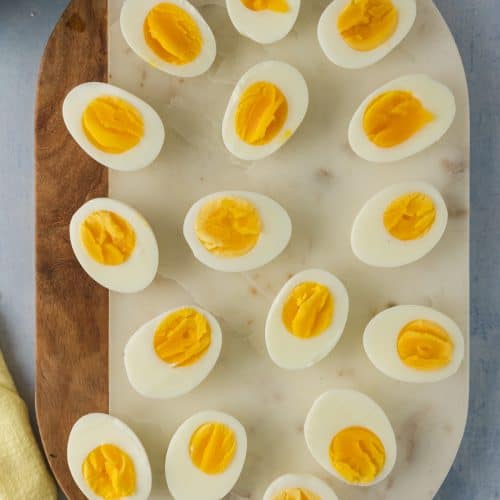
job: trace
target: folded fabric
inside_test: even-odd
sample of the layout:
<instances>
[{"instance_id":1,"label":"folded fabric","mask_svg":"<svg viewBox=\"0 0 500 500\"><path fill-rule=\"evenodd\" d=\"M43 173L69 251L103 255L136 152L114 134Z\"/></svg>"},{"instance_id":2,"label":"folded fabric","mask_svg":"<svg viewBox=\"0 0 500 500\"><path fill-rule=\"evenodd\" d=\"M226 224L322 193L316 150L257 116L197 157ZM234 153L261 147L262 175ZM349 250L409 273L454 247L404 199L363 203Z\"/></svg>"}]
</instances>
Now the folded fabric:
<instances>
[{"instance_id":1,"label":"folded fabric","mask_svg":"<svg viewBox=\"0 0 500 500\"><path fill-rule=\"evenodd\" d=\"M54 483L48 472L32 431L26 406L18 394L16 388L0 351L0 500L51 500L56 499L56 491Z\"/></svg>"}]
</instances>

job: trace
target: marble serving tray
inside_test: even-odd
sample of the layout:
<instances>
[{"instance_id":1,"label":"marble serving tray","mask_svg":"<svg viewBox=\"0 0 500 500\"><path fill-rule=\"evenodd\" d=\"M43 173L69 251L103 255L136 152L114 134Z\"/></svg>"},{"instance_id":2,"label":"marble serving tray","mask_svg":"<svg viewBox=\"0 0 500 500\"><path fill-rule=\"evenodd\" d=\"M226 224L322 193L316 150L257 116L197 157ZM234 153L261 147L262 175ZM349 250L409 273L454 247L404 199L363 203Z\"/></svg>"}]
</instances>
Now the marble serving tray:
<instances>
[{"instance_id":1,"label":"marble serving tray","mask_svg":"<svg viewBox=\"0 0 500 500\"><path fill-rule=\"evenodd\" d=\"M456 376L435 384L414 385L393 381L375 370L362 350L361 335L372 315L395 304L418 304L432 306L455 319L468 339L469 298L468 245L468 195L469 127L467 87L460 57L450 32L431 0L418 0L417 20L411 32L399 47L375 66L359 70L345 70L330 64L321 51L316 36L317 19L330 0L304 0L296 26L283 41L264 47L240 36L230 23L223 0L193 0L213 30L217 41L217 59L208 73L195 79L171 77L147 65L128 48L120 32L119 17L122 0L109 0L109 80L149 102L159 113L166 127L166 142L160 157L151 167L135 173L109 172L109 195L133 205L143 213L153 226L160 246L160 270L153 284L142 293L130 295L109 294L109 412L130 424L145 444L153 469L153 499L169 498L164 477L164 457L170 437L183 420L201 409L217 409L231 413L245 425L250 441L246 465L230 499L260 499L267 485L279 474L290 472L310 472L326 480L343 500L422 500L432 498L450 468L462 436L467 412L468 390L468 341L465 361ZM207 193L227 189L253 190L275 198L289 213L293 222L293 235L287 250L273 262L253 272L229 275L208 269L195 260L182 236L183 217L192 203ZM457 115L452 127L440 142L412 158L388 165L371 164L355 156L347 143L347 127L351 116L363 98L380 85L402 74L424 72L450 86L457 99ZM367 393L385 409L397 433L398 457L393 473L378 486L367 488L350 487L330 478L313 460L306 447L303 432L304 418L314 399L326 389L343 387L355 388ZM127 380L123 360L124 346L131 334L143 323L169 308L193 302L212 312L221 322L224 337L221 358L210 376L190 394L171 400L148 400L135 393ZM336 274L348 288L351 305L346 331L334 351L314 367L298 372L282 371L271 362L264 345L264 323L271 301L284 282L295 272L310 267L322 267ZM450 218L443 240L428 256L413 264L397 269L373 269L357 260L350 249L350 230L355 215L367 199L386 185L403 180L427 180L441 190L448 206ZM293 138L271 158L256 162L237 161L224 147L221 136L222 117L234 85L247 68L266 59L280 59L295 65L304 75L310 89L310 105L305 120Z\"/></svg>"}]
</instances>

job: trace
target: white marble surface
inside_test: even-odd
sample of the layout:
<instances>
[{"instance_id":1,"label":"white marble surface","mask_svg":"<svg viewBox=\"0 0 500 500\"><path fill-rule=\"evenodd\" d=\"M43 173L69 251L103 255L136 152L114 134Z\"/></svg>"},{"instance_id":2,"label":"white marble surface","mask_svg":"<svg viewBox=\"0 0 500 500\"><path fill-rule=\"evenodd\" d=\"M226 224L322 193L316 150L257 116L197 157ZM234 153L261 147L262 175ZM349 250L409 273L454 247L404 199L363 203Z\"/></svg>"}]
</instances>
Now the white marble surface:
<instances>
[{"instance_id":1,"label":"white marble surface","mask_svg":"<svg viewBox=\"0 0 500 500\"><path fill-rule=\"evenodd\" d=\"M329 387L353 387L366 392L384 407L398 434L399 455L394 471L386 481L371 489L358 489L327 479L342 499L422 500L433 497L453 461L464 428L468 391L468 359L455 377L434 385L415 386L392 381L373 369L361 348L361 333L371 316L392 303L414 303L433 306L455 319L464 331L468 332L468 111L465 80L459 56L447 28L430 0L419 0L417 23L401 46L374 67L357 71L338 69L325 59L315 39L315 24L328 0L308 0L303 6L297 25L284 41L264 48L239 36L230 23L221 0L195 1L214 31L219 45L216 63L207 75L188 81L164 75L137 58L125 45L117 22L121 0L110 0L110 80L152 103L164 120L168 137L163 151L155 165L139 173L110 172L110 195L135 205L151 222L160 243L160 276L144 293L128 296L110 294L110 412L128 422L144 441L154 468L154 498L165 498L163 460L169 438L180 423L194 411L210 407L230 412L242 421L249 433L249 452L246 466L234 492L244 498L259 499L265 487L277 474L293 470L325 475L307 452L302 431L303 419L314 398ZM272 196L290 212L295 230L286 253L257 272L228 275L209 270L194 260L181 234L182 219L189 205L204 194L221 189L251 189ZM347 123L359 103L370 91L396 76L421 70L449 85L457 97L458 111L456 121L443 140L425 152L394 165L378 166L358 159L347 146ZM127 382L122 358L125 342L139 325L165 309L191 300L213 312L224 326L224 344L221 359L211 376L191 394L171 401L151 401L138 396ZM316 366L303 372L289 373L275 367L266 354L263 337L264 319L273 297L289 274L310 266L323 267L337 274L349 291L352 306L345 334L333 353ZM442 191L451 213L449 226L439 246L420 262L398 269L386 270L370 268L355 259L349 247L350 226L356 213L367 198L389 183L417 178L432 182ZM288 144L270 159L249 164L233 159L221 143L220 126L225 107L235 81L253 63L277 57L295 65L306 77L312 98L305 122Z\"/></svg>"}]
</instances>

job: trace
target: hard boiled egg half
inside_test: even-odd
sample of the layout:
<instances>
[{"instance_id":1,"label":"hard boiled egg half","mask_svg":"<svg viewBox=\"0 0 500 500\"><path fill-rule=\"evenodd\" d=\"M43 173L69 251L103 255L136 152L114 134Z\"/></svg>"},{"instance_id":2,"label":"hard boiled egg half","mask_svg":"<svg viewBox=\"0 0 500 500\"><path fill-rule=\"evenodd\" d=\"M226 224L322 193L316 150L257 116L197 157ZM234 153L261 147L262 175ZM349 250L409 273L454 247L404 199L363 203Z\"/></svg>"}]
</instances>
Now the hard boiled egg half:
<instances>
[{"instance_id":1,"label":"hard boiled egg half","mask_svg":"<svg viewBox=\"0 0 500 500\"><path fill-rule=\"evenodd\" d=\"M244 160L257 160L267 157L279 149L295 132L300 125L307 110L309 97L307 85L303 77L297 69L286 63L278 61L268 61L257 64L247 71L238 82L231 96L223 119L222 132L223 140L228 150L237 157Z\"/></svg>"},{"instance_id":2,"label":"hard boiled egg half","mask_svg":"<svg viewBox=\"0 0 500 500\"><path fill-rule=\"evenodd\" d=\"M359 259L367 264L378 267L397 267L416 261L431 251L441 238L447 225L448 213L446 205L439 191L433 186L424 182L404 182L387 187L367 201L355 219L353 224L351 236L351 245L354 253Z\"/></svg>"},{"instance_id":3,"label":"hard boiled egg half","mask_svg":"<svg viewBox=\"0 0 500 500\"><path fill-rule=\"evenodd\" d=\"M246 458L247 446L247 439L245 430L239 421L230 415L217 411L202 411L188 418L175 432L168 446L165 462L165 471L167 484L170 491L175 500L193 500L197 499L212 500L219 500L229 493L240 476Z\"/></svg>"},{"instance_id":4,"label":"hard boiled egg half","mask_svg":"<svg viewBox=\"0 0 500 500\"><path fill-rule=\"evenodd\" d=\"M104 287L117 292L128 293L140 291L147 287L155 277L158 266L159 254L156 238L150 226L140 213L131 207L119 201L108 198L96 198L87 202L76 211L70 222L70 242L77 260L90 277Z\"/></svg>"},{"instance_id":5,"label":"hard boiled egg half","mask_svg":"<svg viewBox=\"0 0 500 500\"><path fill-rule=\"evenodd\" d=\"M194 255L201 262L212 269L228 272L242 272L260 267L277 257L284 249L290 240L292 227L288 214L277 202L261 194L244 191L224 191L211 194L200 199L190 208L185 218L183 230L185 238Z\"/></svg>"},{"instance_id":6,"label":"hard boiled egg half","mask_svg":"<svg viewBox=\"0 0 500 500\"><path fill-rule=\"evenodd\" d=\"M367 355L376 368L389 377L406 382L433 382L442 380L454 374L459 368L464 356L464 338L458 325L447 316L429 307L410 305L402 305L387 309L378 314L368 323L363 336L363 344Z\"/></svg>"},{"instance_id":7,"label":"hard boiled egg half","mask_svg":"<svg viewBox=\"0 0 500 500\"><path fill-rule=\"evenodd\" d=\"M352 390L338 390L327 391L314 402L306 418L304 428L306 443L314 459L330 474L348 484L363 486L374 485L386 478L395 464L397 451L395 435L390 422L379 405L363 393Z\"/></svg>"},{"instance_id":8,"label":"hard boiled egg half","mask_svg":"<svg viewBox=\"0 0 500 500\"><path fill-rule=\"evenodd\" d=\"M300 8L300 0L226 0L226 4L229 16L233 24L239 33L259 43L264 44L272 43L282 39L291 31L297 19Z\"/></svg>"},{"instance_id":9,"label":"hard boiled egg half","mask_svg":"<svg viewBox=\"0 0 500 500\"><path fill-rule=\"evenodd\" d=\"M268 351L271 358L279 367L287 369L301 369L311 366L325 357L335 346L341 337L347 320L349 304L347 291L341 281L327 271L316 269L311 269L297 273L285 284L276 297L268 314L265 327L265 338Z\"/></svg>"},{"instance_id":10,"label":"hard boiled egg half","mask_svg":"<svg viewBox=\"0 0 500 500\"><path fill-rule=\"evenodd\" d=\"M321 47L325 54L333 63L346 68L362 68L375 63L384 57L398 45L409 32L416 18L416 0L334 0L322 13L318 26L318 37Z\"/></svg>"},{"instance_id":11,"label":"hard boiled egg half","mask_svg":"<svg viewBox=\"0 0 500 500\"><path fill-rule=\"evenodd\" d=\"M216 44L214 36L209 26L195 7L188 0L170 0L166 2L155 0L126 0L122 7L120 18L121 31L127 43L134 52L152 66L164 72L181 77L194 77L206 72L212 64L216 55Z\"/></svg>"},{"instance_id":12,"label":"hard boiled egg half","mask_svg":"<svg viewBox=\"0 0 500 500\"><path fill-rule=\"evenodd\" d=\"M97 82L88 82L73 88L64 99L62 111L64 123L73 138L84 151L100 164L116 170L131 171L143 168L151 164L159 154L164 142L165 133L163 124L158 114L150 105L127 91L109 84Z\"/></svg>"},{"instance_id":13,"label":"hard boiled egg half","mask_svg":"<svg viewBox=\"0 0 500 500\"><path fill-rule=\"evenodd\" d=\"M152 482L151 470L148 458L141 442L132 430L124 423L118 419L109 415L100 413L92 413L81 417L73 426L69 435L67 447L67 461L72 477L87 499L94 500L126 498L130 500L147 500L150 494Z\"/></svg>"},{"instance_id":14,"label":"hard boiled egg half","mask_svg":"<svg viewBox=\"0 0 500 500\"><path fill-rule=\"evenodd\" d=\"M263 496L263 500L338 500L337 496L329 486L323 481L309 474L285 474L274 480L269 486Z\"/></svg>"},{"instance_id":15,"label":"hard boiled egg half","mask_svg":"<svg viewBox=\"0 0 500 500\"><path fill-rule=\"evenodd\" d=\"M413 74L398 78L377 89L362 102L351 120L348 131L349 142L354 152L362 158L374 162L391 162L400 160L422 151L436 142L444 135L453 121L456 110L455 98L449 88L423 74Z\"/></svg>"},{"instance_id":16,"label":"hard boiled egg half","mask_svg":"<svg viewBox=\"0 0 500 500\"><path fill-rule=\"evenodd\" d=\"M222 342L221 330L218 322L211 314L196 306L183 306L163 313L140 327L131 337L125 347L124 358L127 375L133 388L145 397L156 398L172 398L189 392L206 378L214 366L220 354Z\"/></svg>"}]
</instances>

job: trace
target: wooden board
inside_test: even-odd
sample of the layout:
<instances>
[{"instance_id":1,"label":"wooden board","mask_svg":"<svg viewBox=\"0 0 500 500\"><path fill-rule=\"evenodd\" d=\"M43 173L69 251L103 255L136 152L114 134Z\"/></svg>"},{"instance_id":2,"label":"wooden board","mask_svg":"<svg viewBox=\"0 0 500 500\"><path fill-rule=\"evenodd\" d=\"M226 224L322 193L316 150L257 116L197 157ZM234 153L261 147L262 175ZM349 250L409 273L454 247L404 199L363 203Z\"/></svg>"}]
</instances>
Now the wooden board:
<instances>
[{"instance_id":1,"label":"wooden board","mask_svg":"<svg viewBox=\"0 0 500 500\"><path fill-rule=\"evenodd\" d=\"M67 92L77 84L87 81L107 81L107 0L73 0L57 24L49 40L41 61L35 110L36 272L36 411L42 442L51 468L64 493L71 499L84 498L72 479L67 465L65 452L68 434L75 420L85 413L96 411L108 412L108 292L91 280L81 268L74 257L70 246L68 226L73 212L88 199L107 195L108 185L107 170L88 157L77 145L67 132L62 119L62 102Z\"/></svg>"},{"instance_id":2,"label":"wooden board","mask_svg":"<svg viewBox=\"0 0 500 500\"><path fill-rule=\"evenodd\" d=\"M83 414L94 411L108 411L130 423L145 444L157 443L158 429L166 429L162 415L169 415L168 434L172 434L176 425L191 412L189 399L184 401L185 407L178 403L173 416L168 401L137 401L138 396L127 382L123 368L123 348L134 324L138 326L150 317L153 307L158 314L165 309L164 296L172 300L173 294L165 294L157 288L133 297L134 307L129 307L126 302L130 297L113 295L110 313L107 292L91 281L80 268L73 257L68 238L68 223L73 212L88 199L108 194L107 171L88 158L72 140L63 125L61 114L62 99L70 89L81 82L92 80L107 81L107 19L106 0L74 0L57 26L48 44L41 67L35 126L37 167L36 174L37 208L36 248L37 254L37 413L43 442L51 467L68 498L83 498L71 478L66 463L66 444L69 431L75 420ZM380 374L372 375L358 344L354 344L359 337L351 333L344 341L344 354L346 340L351 342L350 352L360 354L353 370L353 358L337 353L337 369L333 384L345 384L340 378L349 373L356 373L356 385L367 391L389 408L398 433L407 473L399 467L397 483L390 480L391 498L401 498L401 491L411 491L419 498L422 490L413 491L416 484L436 490L450 465L462 432L466 409L467 366L461 372L462 382L446 388L447 399L445 405L439 387L433 392L434 402L429 406L408 408L399 401L405 401L406 389L394 382L389 391L387 381L376 382ZM419 170L429 173L433 165L437 177L430 177L446 187L452 210L455 230L449 231L448 246L453 249L453 236L464 234L462 214L467 213L467 206L458 204L464 191L451 191L449 186L464 187L462 174L468 166L468 125L466 121L466 87L456 49L443 22L429 0L420 0L419 7L424 13L421 20L429 19L434 23L426 33L440 34L447 39L426 37L427 43L434 43L440 61L438 75L444 74L459 92L461 113L456 128L461 134L458 148L454 140L431 157L426 153L407 162L407 168L421 161L425 166ZM115 83L146 99L155 99L154 88L159 111L165 114L170 103L164 102L165 76L148 67L127 48L119 32L118 15L121 0L110 0L109 15L112 20L110 41L111 71ZM169 236L169 225L177 210L176 220L181 220L183 205L187 197L169 206L158 206L152 210L151 197L158 203L172 202L160 193L152 197L157 186L170 185L168 175L177 177L179 173L174 168L147 170L142 176L119 176L111 174L111 193L137 207L160 228L162 223L154 214L170 213L170 218L157 234ZM339 72L330 80L336 82L337 90L344 85L343 98L350 95L351 105L343 106L343 112L350 114L361 97L367 94L373 82L399 76L393 72L413 71L415 58L423 53L414 49L421 46L420 35L427 25L420 23L413 32L405 51L400 51L398 64L388 68L382 64L368 70L371 76L363 79L364 88L354 88L346 72L329 66L325 71ZM378 284L373 296L361 289L356 295L355 329L357 333L368 319L367 312L376 311L391 303L400 281L393 276L393 287L386 288L386 295ZM350 195L342 207L351 210L367 199L368 191L360 193L359 186L378 186L404 179L404 169L399 169L394 179L387 169L381 178L374 170L366 170L357 184L354 201ZM456 303L459 309L452 309L452 316L466 317L467 313L461 301L466 287L454 286L461 300L455 302L456 296L443 298L438 284L432 275L428 280L438 286L434 295L410 295L412 304L436 298L435 304L444 304L447 312ZM367 273L371 273L373 282L380 279L376 270L351 272L359 263L350 261L353 257L349 249L348 254L336 252L336 257L349 273L344 270L350 292L365 283ZM236 45L226 12L219 8L220 20L212 9L208 12L211 21L226 38L221 36L221 48ZM152 497L165 498L166 492L162 464L164 456L155 445L152 451L155 489ZM258 479L258 486L254 477L247 475L239 487L245 493L255 487L262 489L271 476L278 473L256 456L250 456L250 461L259 461L264 472ZM241 308L234 308L228 299L221 308L216 304L205 306L238 330ZM261 290L277 291L279 280L275 273L272 285L268 274L254 287L243 281L242 286L249 295L248 302L261 300L257 292ZM304 383L305 390L293 389L304 396L300 406L293 400L293 410L300 414L293 422L304 416L313 384ZM344 160L353 162L348 182L353 182L352 172L361 175L356 158L342 145L339 164L348 165ZM417 435L420 448L429 450L439 442L431 475L428 471L429 457L423 454L413 454ZM241 411L239 398L229 398L221 391L222 398L217 404L235 414ZM207 152L207 142L198 137L199 144L190 142L182 145L185 151L200 149L199 161L203 161ZM244 172L233 169L224 181L215 182L213 177L205 183L203 189L212 183L212 190L221 186L237 172L244 178ZM381 490L371 489L370 492L342 492L349 497L378 497ZM171 261L168 252L171 248L188 250L183 243L168 246L160 241L164 260ZM195 394L197 406L213 406L213 390L206 392L206 401ZM253 171L252 187L265 192L269 187L262 170L263 178L259 187L257 175ZM324 0L308 3L310 19L319 17L319 6ZM175 275L161 274L154 286L164 286L168 280L175 283ZM431 432L447 429L445 446ZM429 292L426 274L418 273L422 291ZM305 69L309 71L309 81L321 84L314 76L316 68L308 68L309 62L304 62ZM234 372L224 372L224 366L219 365L219 380L234 376ZM343 172L332 170L335 181L327 189L335 189ZM317 175L309 178L312 194L318 187ZM311 140L304 149L296 140L295 146L301 153L315 144ZM324 180L325 165L318 165L319 179ZM198 290L201 283L210 284L210 279L196 281L192 288ZM301 451L304 444L299 432L295 436ZM185 89L189 87L188 82L174 80L174 87L177 83ZM221 88L218 94L209 93L215 100L228 90ZM171 265L168 274L187 267ZM260 374L264 373L256 362L251 367ZM197 197L188 183L189 199ZM310 30L311 43L317 44L315 33ZM204 90L217 82L202 82ZM449 256L441 243L441 258ZM433 419L434 412L440 416L439 427ZM268 430L259 434L261 440L270 434ZM241 178L237 181L246 187L248 179ZM259 317L248 310L252 322ZM244 423L255 429L250 417ZM408 297L404 279L402 295ZM259 315L265 314L265 308L258 306ZM306 130L296 139L304 141ZM313 25L302 17L302 25ZM409 478L407 484L398 480L402 477ZM286 387L288 381L282 380L278 385ZM254 388L261 395L261 388L257 383ZM429 270L438 269L436 260ZM459 400L459 409L450 404ZM254 360L266 363L260 355ZM450 412L442 411L444 406L452 408ZM176 101L182 112L183 101ZM183 123L182 119L178 125L182 133ZM189 124L189 136L192 141L192 130ZM341 121L349 123L346 114ZM291 36L287 41L293 45L294 40ZM166 176L160 183L158 175ZM354 213L349 212L348 218L354 218ZM348 237L341 239L347 246ZM216 383L217 377L211 377L211 382ZM434 258L439 260L439 253L434 253ZM151 298L159 299L155 306ZM300 66L302 62L298 59L294 62ZM333 380L330 371L327 380ZM420 61L425 68L427 61ZM291 170L287 164L287 176ZM324 363L322 369L329 371ZM284 469L280 460L279 469ZM191 168L194 161L190 156ZM243 342L246 355L248 350Z\"/></svg>"}]
</instances>

